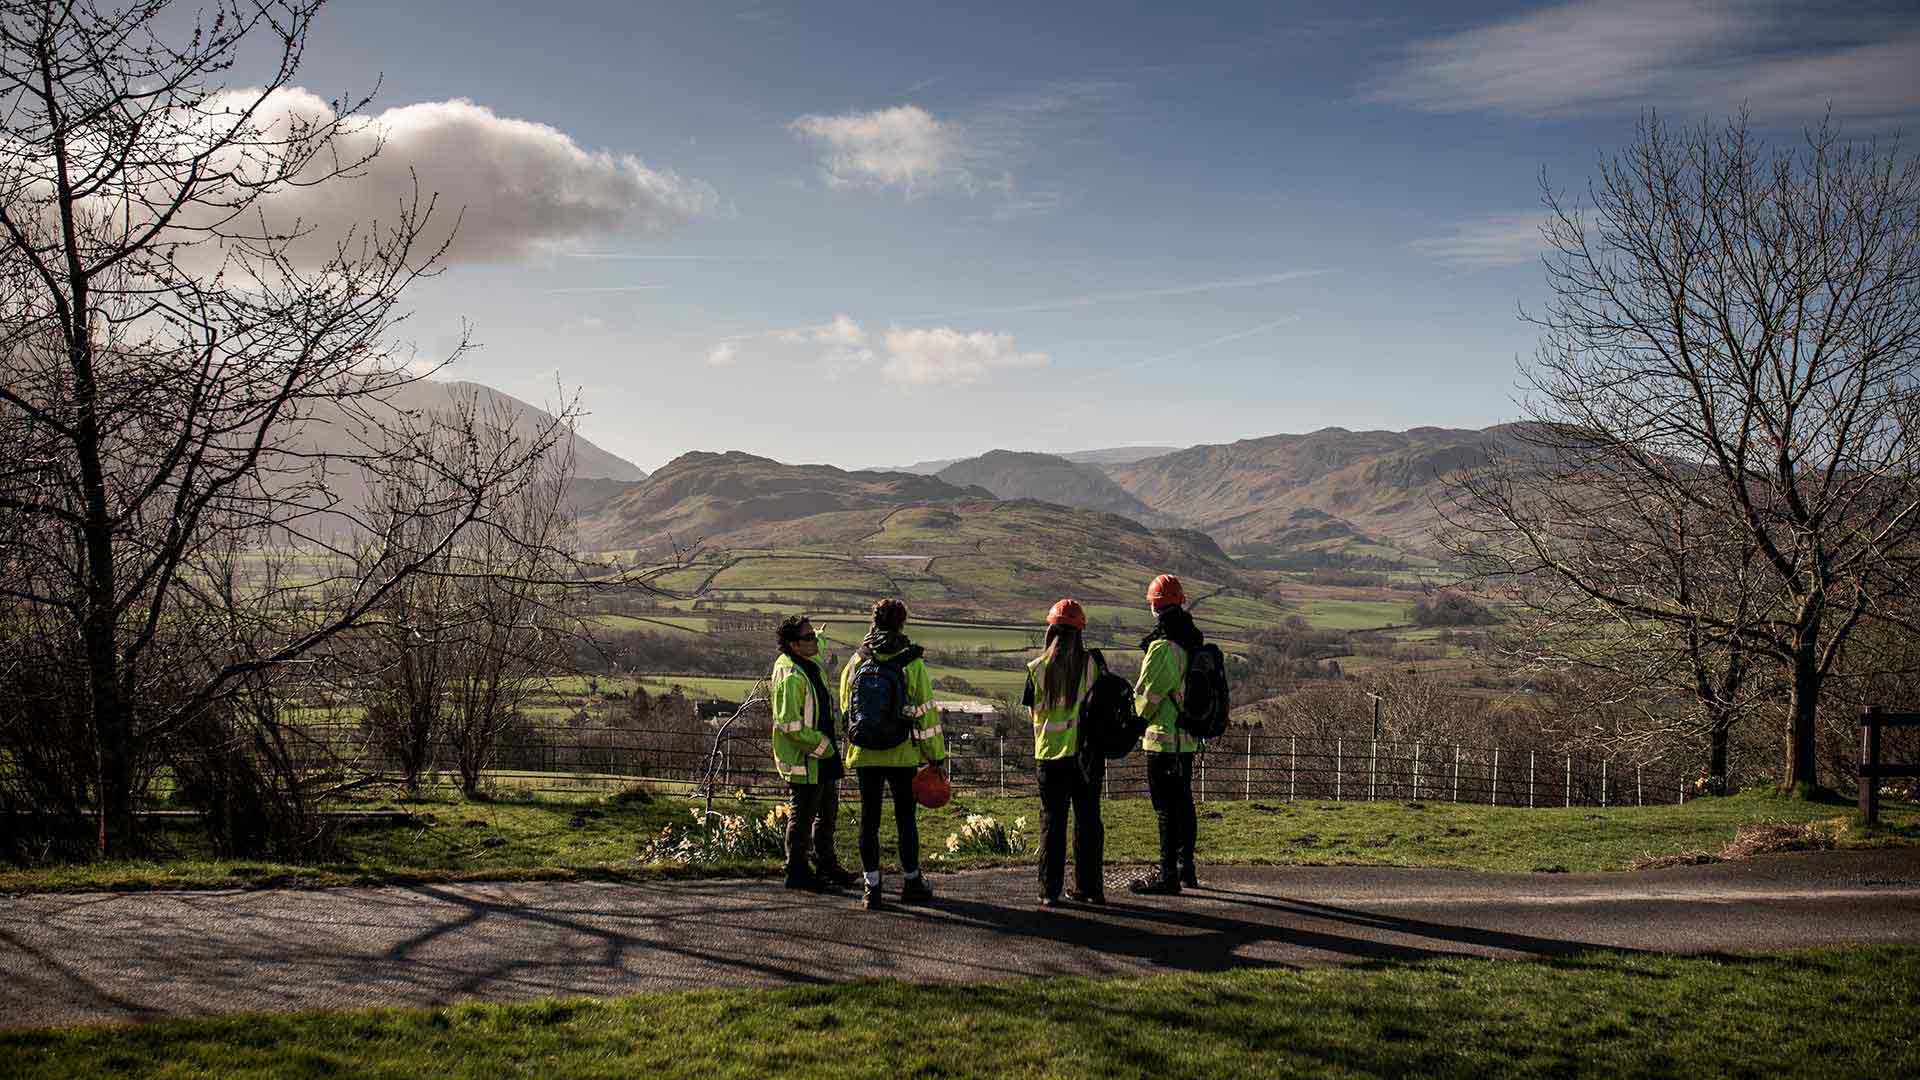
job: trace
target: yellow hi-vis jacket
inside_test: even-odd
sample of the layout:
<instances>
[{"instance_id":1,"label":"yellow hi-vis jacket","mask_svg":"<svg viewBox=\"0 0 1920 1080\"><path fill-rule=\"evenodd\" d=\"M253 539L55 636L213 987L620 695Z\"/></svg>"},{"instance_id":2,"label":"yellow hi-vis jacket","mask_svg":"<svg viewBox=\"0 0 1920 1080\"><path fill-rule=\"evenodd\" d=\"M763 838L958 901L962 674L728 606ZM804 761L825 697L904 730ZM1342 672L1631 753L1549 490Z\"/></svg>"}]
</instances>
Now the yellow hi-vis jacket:
<instances>
[{"instance_id":1,"label":"yellow hi-vis jacket","mask_svg":"<svg viewBox=\"0 0 1920 1080\"><path fill-rule=\"evenodd\" d=\"M1148 645L1134 692L1135 715L1146 719L1147 727L1141 741L1142 748L1149 752L1195 753L1199 748L1199 739L1179 729L1177 722L1179 707L1177 699L1181 693L1187 667L1187 652L1172 641L1162 638L1153 641Z\"/></svg>"},{"instance_id":2,"label":"yellow hi-vis jacket","mask_svg":"<svg viewBox=\"0 0 1920 1080\"><path fill-rule=\"evenodd\" d=\"M1030 708L1034 729L1034 756L1037 761L1057 760L1074 756L1078 749L1078 722L1081 702L1085 699L1098 675L1097 666L1091 657L1087 658L1082 681L1070 704L1047 710L1042 703L1045 685L1045 656L1030 661L1027 666L1033 704Z\"/></svg>"},{"instance_id":3,"label":"yellow hi-vis jacket","mask_svg":"<svg viewBox=\"0 0 1920 1080\"><path fill-rule=\"evenodd\" d=\"M772 719L771 742L777 768L783 778L794 785L819 783L819 761L835 756L835 744L819 728L820 712L834 708L831 702L818 700L811 681L793 658L783 652L776 660L769 678Z\"/></svg>"},{"instance_id":4,"label":"yellow hi-vis jacket","mask_svg":"<svg viewBox=\"0 0 1920 1080\"><path fill-rule=\"evenodd\" d=\"M872 767L916 767L924 762L939 763L947 757L939 711L933 707L933 683L922 659L915 659L903 668L908 700L906 714L912 726L909 740L898 746L882 750L865 748L848 744L846 763L849 768ZM861 662L857 654L844 665L839 681L839 696L842 716L850 706L854 674ZM885 661L898 654L889 652L875 654L874 661Z\"/></svg>"}]
</instances>

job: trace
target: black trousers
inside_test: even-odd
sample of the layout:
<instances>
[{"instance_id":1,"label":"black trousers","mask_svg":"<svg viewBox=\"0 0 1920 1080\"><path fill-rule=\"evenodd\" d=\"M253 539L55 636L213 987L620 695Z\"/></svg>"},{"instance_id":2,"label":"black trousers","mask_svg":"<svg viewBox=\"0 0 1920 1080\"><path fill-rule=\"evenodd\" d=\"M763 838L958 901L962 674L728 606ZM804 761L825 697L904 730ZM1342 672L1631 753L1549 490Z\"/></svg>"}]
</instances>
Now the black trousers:
<instances>
[{"instance_id":1,"label":"black trousers","mask_svg":"<svg viewBox=\"0 0 1920 1080\"><path fill-rule=\"evenodd\" d=\"M1072 757L1035 763L1041 806L1039 878L1041 896L1057 898L1063 889L1069 810L1072 816L1076 891L1097 896L1104 893L1103 871L1104 829L1101 817L1100 792L1106 759L1095 757L1092 776L1084 771L1079 760Z\"/></svg>"},{"instance_id":2,"label":"black trousers","mask_svg":"<svg viewBox=\"0 0 1920 1080\"><path fill-rule=\"evenodd\" d=\"M859 830L859 850L863 871L880 870L880 825L887 793L891 789L901 865L908 875L918 872L920 851L916 817L917 807L912 788L917 766L897 767L861 767L855 769L861 800L861 812Z\"/></svg>"},{"instance_id":3,"label":"black trousers","mask_svg":"<svg viewBox=\"0 0 1920 1080\"><path fill-rule=\"evenodd\" d=\"M1194 867L1194 854L1197 837L1197 822L1192 787L1194 754L1190 753L1162 753L1148 752L1146 756L1148 788L1158 825L1161 874L1169 879Z\"/></svg>"},{"instance_id":4,"label":"black trousers","mask_svg":"<svg viewBox=\"0 0 1920 1080\"><path fill-rule=\"evenodd\" d=\"M791 875L804 870L810 865L822 870L829 870L839 866L834 838L838 815L839 796L836 784L829 779L819 783L790 785L792 814L785 828L786 871Z\"/></svg>"}]
</instances>

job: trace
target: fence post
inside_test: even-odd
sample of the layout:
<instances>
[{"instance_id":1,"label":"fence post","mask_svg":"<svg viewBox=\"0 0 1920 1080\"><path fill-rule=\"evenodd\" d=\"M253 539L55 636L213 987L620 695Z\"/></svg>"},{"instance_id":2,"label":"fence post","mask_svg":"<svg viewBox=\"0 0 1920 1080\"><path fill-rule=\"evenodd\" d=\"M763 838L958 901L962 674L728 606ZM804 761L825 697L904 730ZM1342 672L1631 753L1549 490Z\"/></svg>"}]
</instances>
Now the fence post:
<instances>
[{"instance_id":1,"label":"fence post","mask_svg":"<svg viewBox=\"0 0 1920 1080\"><path fill-rule=\"evenodd\" d=\"M1297 790L1297 746L1298 736L1290 736L1289 798L1289 803L1295 801Z\"/></svg>"},{"instance_id":2,"label":"fence post","mask_svg":"<svg viewBox=\"0 0 1920 1080\"><path fill-rule=\"evenodd\" d=\"M1861 752L1858 782L1858 813L1861 824L1867 827L1877 825L1879 768L1881 753L1882 706L1869 706L1863 710L1861 726Z\"/></svg>"},{"instance_id":3,"label":"fence post","mask_svg":"<svg viewBox=\"0 0 1920 1080\"><path fill-rule=\"evenodd\" d=\"M1452 801L1457 804L1459 800L1460 752L1460 746L1456 744L1453 763Z\"/></svg>"},{"instance_id":4,"label":"fence post","mask_svg":"<svg viewBox=\"0 0 1920 1080\"><path fill-rule=\"evenodd\" d=\"M1253 730L1250 725L1247 730L1246 743L1246 799L1251 803L1253 796Z\"/></svg>"},{"instance_id":5,"label":"fence post","mask_svg":"<svg viewBox=\"0 0 1920 1080\"><path fill-rule=\"evenodd\" d=\"M998 787L1000 797L1004 798L1006 794L1004 744L1004 735L996 735L996 750L998 761Z\"/></svg>"},{"instance_id":6,"label":"fence post","mask_svg":"<svg viewBox=\"0 0 1920 1080\"><path fill-rule=\"evenodd\" d=\"M1636 806L1644 806L1643 766L1636 764Z\"/></svg>"},{"instance_id":7,"label":"fence post","mask_svg":"<svg viewBox=\"0 0 1920 1080\"><path fill-rule=\"evenodd\" d=\"M1500 748L1496 746L1493 754L1490 803L1497 806L1498 802L1498 789L1500 754Z\"/></svg>"},{"instance_id":8,"label":"fence post","mask_svg":"<svg viewBox=\"0 0 1920 1080\"><path fill-rule=\"evenodd\" d=\"M1370 747L1369 780L1368 791L1368 801L1374 801L1377 776L1377 753L1378 745L1377 740L1371 740Z\"/></svg>"},{"instance_id":9,"label":"fence post","mask_svg":"<svg viewBox=\"0 0 1920 1080\"><path fill-rule=\"evenodd\" d=\"M1571 793L1572 761L1571 752L1567 755L1565 787L1564 791L1565 797L1565 805L1570 808L1571 804Z\"/></svg>"},{"instance_id":10,"label":"fence post","mask_svg":"<svg viewBox=\"0 0 1920 1080\"><path fill-rule=\"evenodd\" d=\"M1536 804L1536 757L1537 751L1529 749L1529 784L1528 807L1533 809Z\"/></svg>"},{"instance_id":11,"label":"fence post","mask_svg":"<svg viewBox=\"0 0 1920 1080\"><path fill-rule=\"evenodd\" d=\"M1336 741L1336 802L1341 801L1342 793L1343 749L1343 739L1337 736Z\"/></svg>"},{"instance_id":12,"label":"fence post","mask_svg":"<svg viewBox=\"0 0 1920 1080\"><path fill-rule=\"evenodd\" d=\"M1608 787L1609 767L1609 759L1603 759L1602 766L1602 780L1601 805L1603 809L1610 806Z\"/></svg>"},{"instance_id":13,"label":"fence post","mask_svg":"<svg viewBox=\"0 0 1920 1080\"><path fill-rule=\"evenodd\" d=\"M1206 798L1206 757L1204 753L1197 754L1199 758L1199 794L1198 801L1204 802Z\"/></svg>"},{"instance_id":14,"label":"fence post","mask_svg":"<svg viewBox=\"0 0 1920 1080\"><path fill-rule=\"evenodd\" d=\"M1418 802L1420 794L1420 779L1419 768L1421 752L1421 742L1416 739L1415 753L1413 758L1412 777L1412 801Z\"/></svg>"}]
</instances>

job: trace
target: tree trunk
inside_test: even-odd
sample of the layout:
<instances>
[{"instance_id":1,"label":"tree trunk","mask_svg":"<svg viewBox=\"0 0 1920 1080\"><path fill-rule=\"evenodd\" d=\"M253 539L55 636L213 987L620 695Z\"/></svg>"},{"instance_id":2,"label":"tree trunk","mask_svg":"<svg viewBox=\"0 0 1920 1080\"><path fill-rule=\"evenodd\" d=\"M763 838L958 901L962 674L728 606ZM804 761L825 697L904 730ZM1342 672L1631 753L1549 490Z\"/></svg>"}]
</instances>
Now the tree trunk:
<instances>
[{"instance_id":1,"label":"tree trunk","mask_svg":"<svg viewBox=\"0 0 1920 1080\"><path fill-rule=\"evenodd\" d=\"M1786 769L1782 786L1789 792L1799 790L1802 784L1817 789L1816 725L1818 702L1823 678L1814 649L1809 646L1799 650L1794 663L1790 696L1786 752Z\"/></svg>"},{"instance_id":2,"label":"tree trunk","mask_svg":"<svg viewBox=\"0 0 1920 1080\"><path fill-rule=\"evenodd\" d=\"M1713 794L1722 795L1731 793L1728 775L1728 766L1731 720L1725 707L1710 709L1711 719L1709 729L1709 776Z\"/></svg>"}]
</instances>

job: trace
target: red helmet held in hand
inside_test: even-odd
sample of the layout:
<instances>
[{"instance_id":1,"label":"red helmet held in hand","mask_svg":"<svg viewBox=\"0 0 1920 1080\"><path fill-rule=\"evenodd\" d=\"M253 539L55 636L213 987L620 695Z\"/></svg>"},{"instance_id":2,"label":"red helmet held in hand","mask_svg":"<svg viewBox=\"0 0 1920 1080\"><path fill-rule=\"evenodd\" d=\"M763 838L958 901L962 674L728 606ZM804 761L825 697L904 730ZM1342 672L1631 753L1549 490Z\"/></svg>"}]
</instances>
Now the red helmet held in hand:
<instances>
[{"instance_id":1,"label":"red helmet held in hand","mask_svg":"<svg viewBox=\"0 0 1920 1080\"><path fill-rule=\"evenodd\" d=\"M937 809L947 804L951 797L951 784L942 769L937 766L929 764L919 769L914 777L912 786L915 800L919 805L928 809Z\"/></svg>"}]
</instances>

